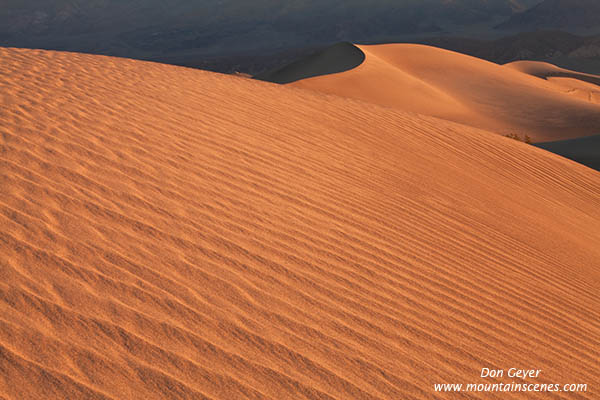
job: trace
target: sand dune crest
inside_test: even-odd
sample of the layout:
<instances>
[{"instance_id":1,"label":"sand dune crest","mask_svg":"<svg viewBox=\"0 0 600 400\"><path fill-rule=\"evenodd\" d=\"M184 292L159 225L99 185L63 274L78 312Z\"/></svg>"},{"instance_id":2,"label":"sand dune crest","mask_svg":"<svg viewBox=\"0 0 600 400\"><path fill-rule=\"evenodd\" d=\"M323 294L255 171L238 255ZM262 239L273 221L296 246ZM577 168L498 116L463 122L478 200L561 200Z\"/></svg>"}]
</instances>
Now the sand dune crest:
<instances>
[{"instance_id":1,"label":"sand dune crest","mask_svg":"<svg viewBox=\"0 0 600 400\"><path fill-rule=\"evenodd\" d=\"M357 46L365 55L365 61L354 69L334 74L303 79L299 71L295 70L297 81L291 82L293 86L365 101L380 105L437 117L506 135L510 134L527 135L538 141L558 140L596 134L600 125L600 106L597 101L597 91L590 87L582 88L583 82L577 82L577 87L563 81L549 81L538 78L528 67L515 65L503 66L461 54L428 46L408 44ZM561 77L575 78L593 85L600 78L584 74L561 75ZM287 76L289 82L295 80Z\"/></svg>"}]
</instances>

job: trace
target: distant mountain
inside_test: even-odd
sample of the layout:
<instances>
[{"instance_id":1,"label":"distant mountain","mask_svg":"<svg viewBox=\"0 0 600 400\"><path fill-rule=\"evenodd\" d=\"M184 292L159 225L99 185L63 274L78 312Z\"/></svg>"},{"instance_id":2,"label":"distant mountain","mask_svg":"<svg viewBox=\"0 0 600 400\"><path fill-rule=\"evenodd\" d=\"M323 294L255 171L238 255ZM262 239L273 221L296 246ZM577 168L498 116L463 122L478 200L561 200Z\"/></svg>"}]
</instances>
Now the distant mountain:
<instances>
[{"instance_id":1,"label":"distant mountain","mask_svg":"<svg viewBox=\"0 0 600 400\"><path fill-rule=\"evenodd\" d=\"M508 21L499 25L498 29L513 30L557 29L571 31L598 30L600 33L600 0L544 0L544 1L524 12L513 15Z\"/></svg>"},{"instance_id":2,"label":"distant mountain","mask_svg":"<svg viewBox=\"0 0 600 400\"><path fill-rule=\"evenodd\" d=\"M500 63L526 59L549 61L567 68L600 74L600 39L572 33L581 28L590 31L597 26L600 34L600 0L371 0L289 0L284 2L272 0L172 0L167 3L157 0L4 0L0 12L0 46L44 48L104 54L152 60L224 72L242 71L253 75L289 62L337 42L346 41L357 43L419 42L457 51ZM494 32L495 25L503 29L495 30L495 37L509 29L518 32L509 37L493 40L481 40L474 32ZM457 32L463 32L462 37L455 36ZM539 30L548 27L553 30Z\"/></svg>"},{"instance_id":3,"label":"distant mountain","mask_svg":"<svg viewBox=\"0 0 600 400\"><path fill-rule=\"evenodd\" d=\"M519 60L529 60L548 61L565 68L596 74L600 74L600 36L584 37L560 31L536 31L538 32L522 33L495 40L482 40L460 37L433 37L421 40L418 42L455 51L502 64Z\"/></svg>"},{"instance_id":4,"label":"distant mountain","mask_svg":"<svg viewBox=\"0 0 600 400\"><path fill-rule=\"evenodd\" d=\"M322 45L342 41L362 42L395 39L407 35L446 31L475 24L493 26L541 0L380 0L290 0L286 1L266 0L171 0L167 2L154 0L3 0L0 9L0 45L68 50L152 59L192 55L213 56L253 54L258 49L286 49Z\"/></svg>"},{"instance_id":5,"label":"distant mountain","mask_svg":"<svg viewBox=\"0 0 600 400\"><path fill-rule=\"evenodd\" d=\"M531 60L546 61L568 69L600 75L600 36L585 37L559 31L539 31L513 35L494 40L485 40L452 36L438 36L400 40L395 42L422 43L459 52L501 64L521 60ZM164 56L156 60L167 63L227 73L242 72L255 76L270 73L301 59L318 54L330 45L313 45L304 47L293 47L282 50L260 51L211 57L183 55L179 56Z\"/></svg>"}]
</instances>

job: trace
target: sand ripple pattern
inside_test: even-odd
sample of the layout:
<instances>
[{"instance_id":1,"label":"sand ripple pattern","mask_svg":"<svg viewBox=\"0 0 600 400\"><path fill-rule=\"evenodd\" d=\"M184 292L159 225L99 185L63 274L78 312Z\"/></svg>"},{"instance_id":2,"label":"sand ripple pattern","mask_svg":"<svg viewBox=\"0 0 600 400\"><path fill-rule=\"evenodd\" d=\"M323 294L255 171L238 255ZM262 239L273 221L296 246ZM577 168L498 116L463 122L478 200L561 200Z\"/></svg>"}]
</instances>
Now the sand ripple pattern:
<instances>
[{"instance_id":1,"label":"sand ripple pattern","mask_svg":"<svg viewBox=\"0 0 600 400\"><path fill-rule=\"evenodd\" d=\"M600 376L600 173L517 141L448 122L292 88L177 67L107 57L0 48L0 397L8 399L434 399L433 383L476 381L482 367L543 369L539 382L590 383L592 391L569 396L555 393L554 399L598 399ZM471 396L475 398L520 398L517 394ZM530 398L553 398L534 394Z\"/></svg>"}]
</instances>

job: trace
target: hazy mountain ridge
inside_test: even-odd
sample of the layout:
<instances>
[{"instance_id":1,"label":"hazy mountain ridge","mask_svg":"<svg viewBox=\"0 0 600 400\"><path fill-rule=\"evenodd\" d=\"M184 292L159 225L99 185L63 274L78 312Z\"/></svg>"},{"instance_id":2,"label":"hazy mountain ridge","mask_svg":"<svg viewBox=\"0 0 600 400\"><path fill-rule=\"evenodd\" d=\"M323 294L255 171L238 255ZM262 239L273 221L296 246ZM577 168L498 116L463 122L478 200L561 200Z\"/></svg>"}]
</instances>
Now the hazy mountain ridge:
<instances>
[{"instance_id":1,"label":"hazy mountain ridge","mask_svg":"<svg viewBox=\"0 0 600 400\"><path fill-rule=\"evenodd\" d=\"M321 47L344 41L360 43L420 42L450 49L501 63L524 59L546 60L570 68L595 73L600 72L600 44L596 38L585 38L566 33L537 32L486 42L467 28L460 38L450 33L472 25L489 31L501 21L514 25L513 30L531 30L537 23L527 21L537 15L554 15L549 10L574 9L558 12L570 21L569 12L586 15L592 21L599 3L594 0L563 1L559 0L451 0L406 0L400 3L389 0L376 0L367 4L359 0L319 2L315 0L279 2L260 0L252 3L235 0L209 0L205 1L173 0L168 4L153 0L60 0L48 1L36 0L25 2L9 0L0 11L0 46L54 49L103 54L152 60L224 72L240 71L254 74L288 63Z\"/></svg>"},{"instance_id":2,"label":"hazy mountain ridge","mask_svg":"<svg viewBox=\"0 0 600 400\"><path fill-rule=\"evenodd\" d=\"M502 64L519 60L531 60L548 61L567 68L574 68L582 71L596 74L600 73L600 36L584 37L560 31L539 31L514 35L495 40L482 40L460 37L434 37L422 40L422 43L455 51Z\"/></svg>"},{"instance_id":3,"label":"hazy mountain ridge","mask_svg":"<svg viewBox=\"0 0 600 400\"><path fill-rule=\"evenodd\" d=\"M569 69L596 74L600 74L600 36L585 37L559 31L540 31L536 32L523 33L494 40L486 40L463 37L434 36L408 41L422 43L470 55L500 64L522 60L531 60L546 61ZM227 73L242 72L257 75L279 68L316 53L329 46L321 46L297 47L279 51L261 53L259 52L218 57L170 57L166 56L156 60L167 63Z\"/></svg>"},{"instance_id":4,"label":"hazy mountain ridge","mask_svg":"<svg viewBox=\"0 0 600 400\"><path fill-rule=\"evenodd\" d=\"M506 22L498 26L499 29L521 30L524 29L556 29L567 30L576 32L589 30L600 31L600 1L596 0L546 0L524 12L514 15Z\"/></svg>"},{"instance_id":5,"label":"hazy mountain ridge","mask_svg":"<svg viewBox=\"0 0 600 400\"><path fill-rule=\"evenodd\" d=\"M160 54L194 50L209 54L240 51L246 48L285 48L324 44L339 41L367 41L389 36L440 31L450 26L460 26L504 19L540 1L538 0L456 0L452 1L434 0L406 0L400 3L389 0L377 0L367 3L358 0L321 2L317 0L280 2L269 0L242 2L238 0L214 0L204 1L174 0L167 4L156 0L93 0L89 1L79 0L29 1L25 3L10 0L0 12L0 45L8 46L49 48L120 55L143 58Z\"/></svg>"}]
</instances>

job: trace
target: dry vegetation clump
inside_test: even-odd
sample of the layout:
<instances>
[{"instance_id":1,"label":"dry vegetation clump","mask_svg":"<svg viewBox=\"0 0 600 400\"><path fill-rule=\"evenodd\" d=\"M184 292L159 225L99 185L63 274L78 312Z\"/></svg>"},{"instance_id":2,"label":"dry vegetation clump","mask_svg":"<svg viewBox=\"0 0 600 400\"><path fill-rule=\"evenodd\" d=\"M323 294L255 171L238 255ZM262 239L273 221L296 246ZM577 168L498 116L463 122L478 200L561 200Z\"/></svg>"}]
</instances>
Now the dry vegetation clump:
<instances>
[{"instance_id":1,"label":"dry vegetation clump","mask_svg":"<svg viewBox=\"0 0 600 400\"><path fill-rule=\"evenodd\" d=\"M505 137L506 137L519 141L529 144L533 143L532 142L531 138L526 134L525 134L522 136L518 135L520 134L511 133L510 134L506 134Z\"/></svg>"}]
</instances>

